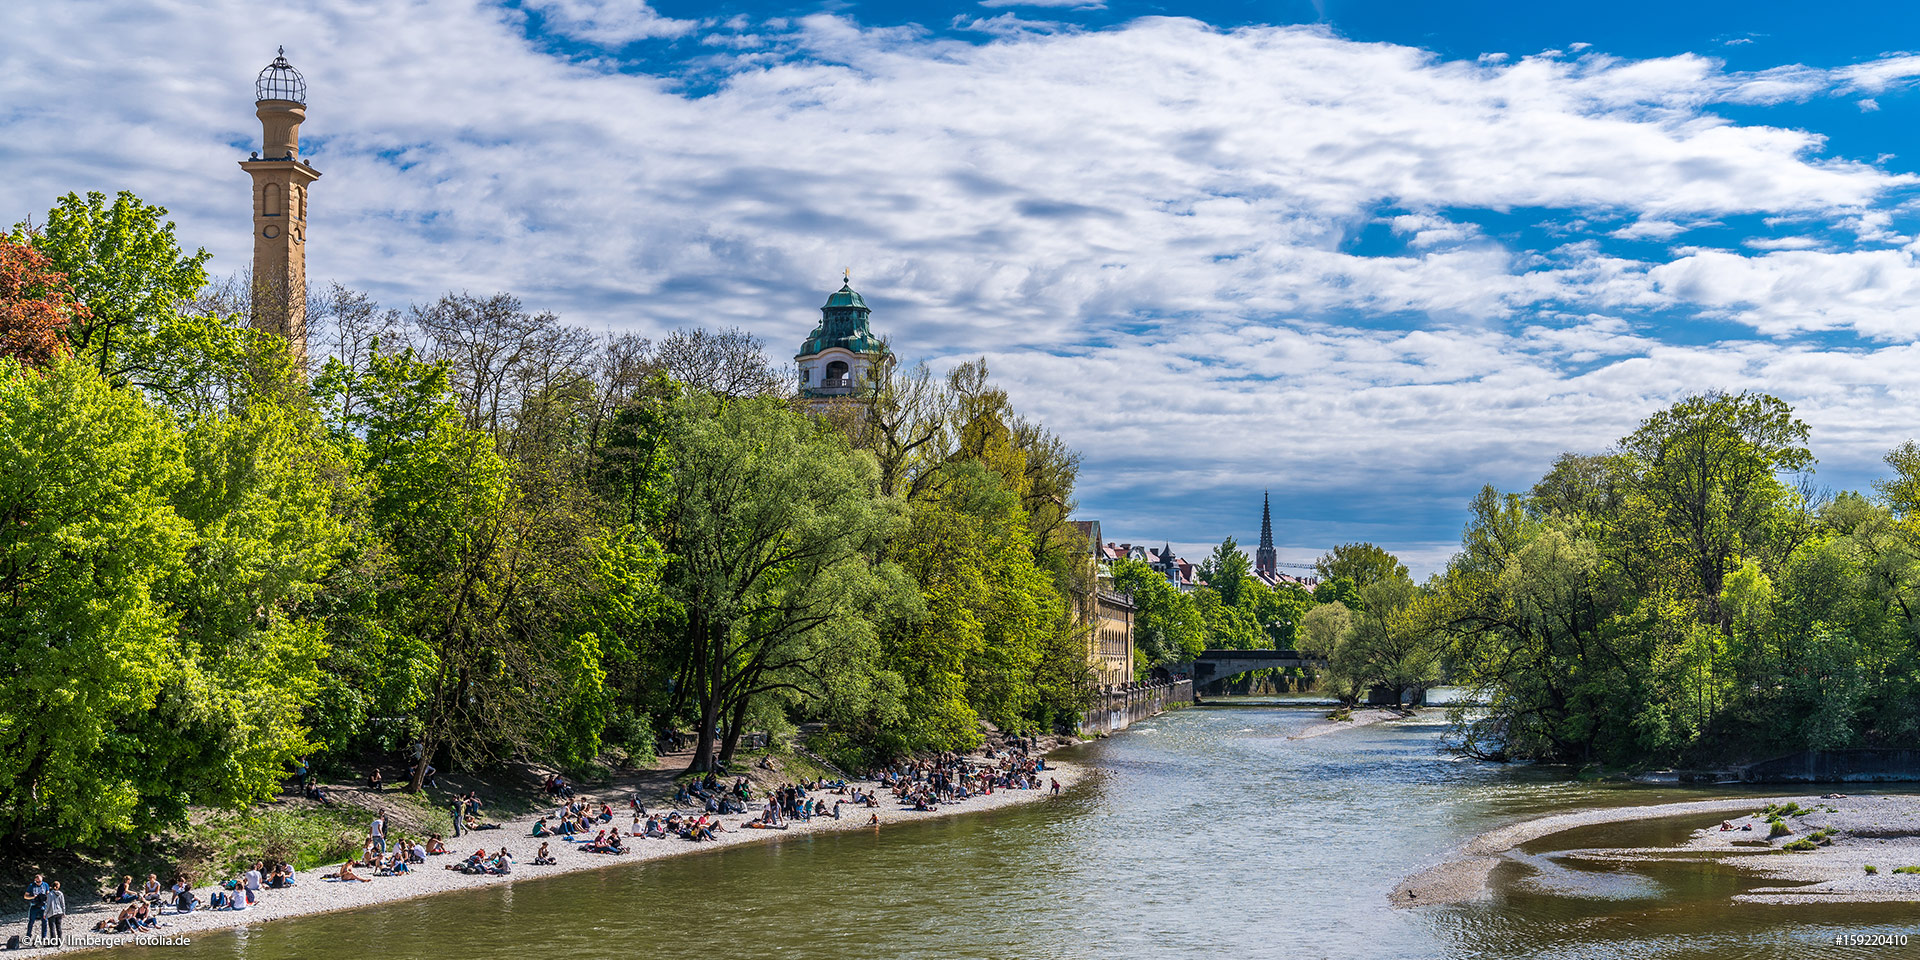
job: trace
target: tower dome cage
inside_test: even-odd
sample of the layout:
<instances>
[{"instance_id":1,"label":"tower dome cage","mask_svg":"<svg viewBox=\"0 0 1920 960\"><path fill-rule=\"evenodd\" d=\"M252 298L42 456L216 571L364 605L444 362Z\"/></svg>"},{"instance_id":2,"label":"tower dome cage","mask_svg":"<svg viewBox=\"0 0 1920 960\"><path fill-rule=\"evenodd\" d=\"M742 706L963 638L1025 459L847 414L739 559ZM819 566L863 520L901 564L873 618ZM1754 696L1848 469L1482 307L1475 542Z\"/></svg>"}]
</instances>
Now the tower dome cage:
<instances>
[{"instance_id":1,"label":"tower dome cage","mask_svg":"<svg viewBox=\"0 0 1920 960\"><path fill-rule=\"evenodd\" d=\"M280 47L274 60L260 72L256 80L256 101L277 100L290 101L305 104L306 86L303 76L289 64L284 55L284 47Z\"/></svg>"}]
</instances>

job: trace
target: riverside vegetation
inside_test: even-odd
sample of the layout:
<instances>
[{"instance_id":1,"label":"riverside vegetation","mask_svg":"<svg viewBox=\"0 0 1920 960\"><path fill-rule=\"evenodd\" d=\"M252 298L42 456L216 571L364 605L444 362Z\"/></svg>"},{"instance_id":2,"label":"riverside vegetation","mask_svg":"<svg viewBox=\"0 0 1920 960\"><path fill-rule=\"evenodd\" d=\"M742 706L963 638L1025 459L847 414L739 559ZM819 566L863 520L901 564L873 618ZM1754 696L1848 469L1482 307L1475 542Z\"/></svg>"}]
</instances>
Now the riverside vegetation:
<instances>
[{"instance_id":1,"label":"riverside vegetation","mask_svg":"<svg viewBox=\"0 0 1920 960\"><path fill-rule=\"evenodd\" d=\"M746 729L786 733L805 720L828 723L813 749L851 768L911 752L975 748L986 721L1011 735L1073 726L1087 690L1083 632L1070 601L1090 574L1070 524L1077 457L1042 426L1017 414L977 361L938 378L923 368L895 372L869 406L807 407L746 333L690 330L660 340L596 336L503 296L452 295L399 312L336 286L309 303L316 367L297 371L282 340L247 327L246 282L209 283L205 252L183 252L162 209L125 194L63 197L42 223L20 225L0 247L0 818L12 849L109 845L185 828L210 810L243 811L278 792L301 760L340 770L364 757L425 754L405 788L417 795L427 776L521 761L578 769L610 756L649 762L659 739L691 730L695 772L734 763Z\"/></svg>"}]
</instances>

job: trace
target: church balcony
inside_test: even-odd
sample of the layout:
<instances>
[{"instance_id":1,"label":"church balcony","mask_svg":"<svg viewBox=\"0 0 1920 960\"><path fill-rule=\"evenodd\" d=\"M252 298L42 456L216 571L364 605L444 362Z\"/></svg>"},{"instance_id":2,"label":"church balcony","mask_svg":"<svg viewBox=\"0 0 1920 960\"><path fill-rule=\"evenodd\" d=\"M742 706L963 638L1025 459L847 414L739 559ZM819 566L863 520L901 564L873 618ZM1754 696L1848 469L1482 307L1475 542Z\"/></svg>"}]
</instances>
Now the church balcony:
<instances>
[{"instance_id":1,"label":"church balcony","mask_svg":"<svg viewBox=\"0 0 1920 960\"><path fill-rule=\"evenodd\" d=\"M819 389L846 389L854 386L853 378L849 377L839 377L837 378L830 377L822 379Z\"/></svg>"}]
</instances>

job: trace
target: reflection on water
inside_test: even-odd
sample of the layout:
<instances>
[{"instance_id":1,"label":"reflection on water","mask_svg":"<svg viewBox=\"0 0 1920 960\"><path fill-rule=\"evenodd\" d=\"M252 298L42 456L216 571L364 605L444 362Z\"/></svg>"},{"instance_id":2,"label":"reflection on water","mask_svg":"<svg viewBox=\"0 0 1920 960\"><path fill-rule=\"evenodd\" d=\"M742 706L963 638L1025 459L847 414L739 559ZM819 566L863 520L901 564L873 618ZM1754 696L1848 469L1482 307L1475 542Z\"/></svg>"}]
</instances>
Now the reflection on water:
<instances>
[{"instance_id":1,"label":"reflection on water","mask_svg":"<svg viewBox=\"0 0 1920 960\"><path fill-rule=\"evenodd\" d=\"M1234 705L1180 710L1077 752L1102 772L1061 799L992 814L893 824L877 832L793 838L686 858L494 887L367 910L270 924L241 935L214 935L166 952L165 959L332 957L345 948L387 957L516 958L894 958L1535 957L1763 957L1866 956L1831 946L1836 932L1920 933L1920 909L1909 905L1800 908L1731 906L1725 897L1751 883L1728 868L1702 863L1635 864L1631 871L1583 861L1569 849L1654 844L1690 826L1668 822L1592 828L1534 842L1496 873L1497 898L1472 907L1391 911L1386 895L1398 881L1477 833L1518 819L1583 807L1644 804L1727 794L1725 789L1580 784L1551 768L1482 765L1436 754L1440 717L1292 741L1289 736L1321 720L1324 711L1285 705Z\"/></svg>"}]
</instances>

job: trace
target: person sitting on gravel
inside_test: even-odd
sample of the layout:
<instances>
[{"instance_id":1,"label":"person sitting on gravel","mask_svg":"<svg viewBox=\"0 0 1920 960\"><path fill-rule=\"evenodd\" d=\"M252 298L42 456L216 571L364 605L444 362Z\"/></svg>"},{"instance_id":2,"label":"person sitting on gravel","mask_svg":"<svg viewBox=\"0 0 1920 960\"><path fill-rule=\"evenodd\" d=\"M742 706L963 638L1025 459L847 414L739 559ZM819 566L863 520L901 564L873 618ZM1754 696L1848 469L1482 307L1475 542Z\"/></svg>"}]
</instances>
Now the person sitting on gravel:
<instances>
[{"instance_id":1,"label":"person sitting on gravel","mask_svg":"<svg viewBox=\"0 0 1920 960\"><path fill-rule=\"evenodd\" d=\"M407 847L408 861L413 864L424 864L427 854L427 848L417 839L413 839Z\"/></svg>"},{"instance_id":2,"label":"person sitting on gravel","mask_svg":"<svg viewBox=\"0 0 1920 960\"><path fill-rule=\"evenodd\" d=\"M336 873L329 875L333 879L344 882L370 882L370 878L362 877L355 873L353 861L349 860L342 863L340 867Z\"/></svg>"},{"instance_id":3,"label":"person sitting on gravel","mask_svg":"<svg viewBox=\"0 0 1920 960\"><path fill-rule=\"evenodd\" d=\"M135 914L134 908L130 905L125 907L114 917L103 919L97 922L93 928L93 932L108 933L128 932L133 929L132 925Z\"/></svg>"},{"instance_id":4,"label":"person sitting on gravel","mask_svg":"<svg viewBox=\"0 0 1920 960\"><path fill-rule=\"evenodd\" d=\"M551 835L547 827L547 817L540 817L533 826L530 835L534 837L546 837Z\"/></svg>"},{"instance_id":5,"label":"person sitting on gravel","mask_svg":"<svg viewBox=\"0 0 1920 960\"><path fill-rule=\"evenodd\" d=\"M436 833L430 833L426 847L426 853L434 855L442 855L447 853L448 851L441 836Z\"/></svg>"},{"instance_id":6,"label":"person sitting on gravel","mask_svg":"<svg viewBox=\"0 0 1920 960\"><path fill-rule=\"evenodd\" d=\"M552 856L548 843L543 842L540 847L535 859L533 861L533 865L555 865L558 861Z\"/></svg>"},{"instance_id":7,"label":"person sitting on gravel","mask_svg":"<svg viewBox=\"0 0 1920 960\"><path fill-rule=\"evenodd\" d=\"M123 877L115 892L109 898L110 902L127 903L135 899L137 895L134 888L133 878L128 875Z\"/></svg>"},{"instance_id":8,"label":"person sitting on gravel","mask_svg":"<svg viewBox=\"0 0 1920 960\"><path fill-rule=\"evenodd\" d=\"M659 839L667 836L667 831L657 815L648 817L644 833L644 837Z\"/></svg>"},{"instance_id":9,"label":"person sitting on gravel","mask_svg":"<svg viewBox=\"0 0 1920 960\"><path fill-rule=\"evenodd\" d=\"M141 890L141 898L151 903L158 903L161 899L161 887L156 874L150 873Z\"/></svg>"}]
</instances>

